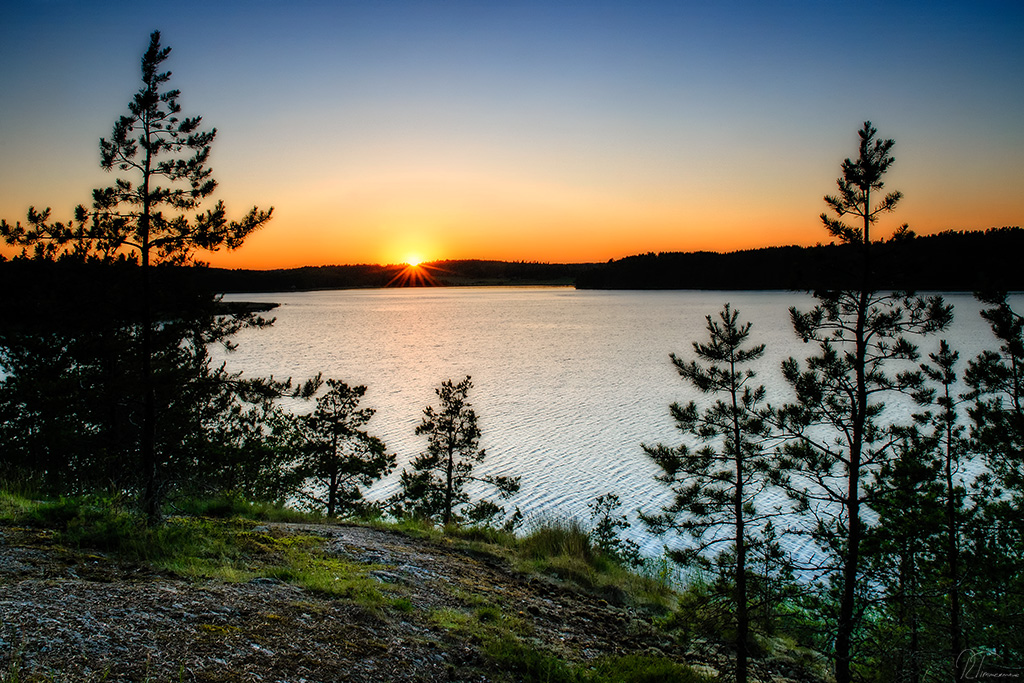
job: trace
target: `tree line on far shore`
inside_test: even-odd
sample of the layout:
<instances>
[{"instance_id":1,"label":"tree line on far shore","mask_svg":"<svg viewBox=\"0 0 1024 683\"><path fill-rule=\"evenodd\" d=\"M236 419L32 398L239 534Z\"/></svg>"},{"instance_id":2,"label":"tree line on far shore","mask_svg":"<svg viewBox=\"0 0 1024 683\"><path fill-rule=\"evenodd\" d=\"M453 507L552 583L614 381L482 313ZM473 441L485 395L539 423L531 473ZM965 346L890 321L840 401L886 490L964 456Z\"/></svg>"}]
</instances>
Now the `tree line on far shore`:
<instances>
[{"instance_id":1,"label":"tree line on far shore","mask_svg":"<svg viewBox=\"0 0 1024 683\"><path fill-rule=\"evenodd\" d=\"M704 252L673 252L641 254L620 259L586 270L576 278L576 287L583 289L693 289L716 290L825 290L857 286L859 254L855 245L840 242L809 247L792 246L770 247L726 253ZM872 277L874 286L881 290L901 290L963 292L1024 290L1024 270L1019 267L1019 254L1024 253L1024 230L1018 227L1002 227L979 231L945 231L934 235L916 236L909 232L887 240L877 240L873 247Z\"/></svg>"},{"instance_id":2,"label":"tree line on far shore","mask_svg":"<svg viewBox=\"0 0 1024 683\"><path fill-rule=\"evenodd\" d=\"M160 266L163 277L181 282L182 286L223 293L281 292L368 288L403 287L554 285L569 286L574 284L578 275L593 266L589 264L558 264L472 260L453 260L428 263L413 267L404 264L311 266L287 269L256 270L215 268L195 263L182 266L167 264ZM21 282L75 278L89 270L90 264L66 256L53 261L40 261L27 252L6 260L0 255L0 287L15 287ZM126 269L134 265L129 262L122 264Z\"/></svg>"},{"instance_id":3,"label":"tree line on far shore","mask_svg":"<svg viewBox=\"0 0 1024 683\"><path fill-rule=\"evenodd\" d=\"M341 265L262 270L213 268L201 264L167 269L182 271L175 277L192 282L190 286L223 293L310 291L332 289L421 286L572 285L579 289L812 290L850 286L850 273L856 270L856 252L842 243L809 247L781 246L724 253L708 252L671 252L640 254L599 264L562 264L476 260L452 260L427 263L413 269L406 265ZM881 289L927 291L1024 291L1024 273L1016 264L1016 255L1024 252L1024 228L1004 227L978 231L954 231L878 243L875 276ZM0 256L0 287L14 289L21 282L67 277L62 271L82 269L82 263L65 260L61 263L42 262L28 254L5 260Z\"/></svg>"},{"instance_id":4,"label":"tree line on far shore","mask_svg":"<svg viewBox=\"0 0 1024 683\"><path fill-rule=\"evenodd\" d=\"M1017 676L1024 649L1024 319L998 291L980 295L996 348L963 362L945 341L925 360L917 349L921 335L941 335L953 318L942 297L890 291L888 255L924 243L904 225L880 242L876 222L897 207L902 193L883 190L893 145L866 122L860 132L859 156L843 161L837 194L825 197L824 227L845 249L839 279L815 290L815 306L790 312L795 333L810 349L808 358L786 360L781 369L795 399L775 404L750 369L765 349L730 305L707 317L707 338L670 361L699 399L670 407L682 442L642 445L673 497L662 509L638 511L647 529L687 542L668 556L688 570L688 585L671 620L684 634L725 639L735 650L734 678L746 683L750 659L788 637L828 660L837 683L951 680ZM183 117L162 65L169 53L155 31L142 61L143 85L101 146L101 166L122 175L65 223L30 209L26 224L0 221L0 237L29 249L36 262L64 267L58 279L27 278L15 291L8 281L0 345L0 484L48 495L105 495L136 507L144 523L155 526L184 497L219 495L266 501L294 501L332 517L393 515L447 525L470 524L514 530L522 516L500 504L520 489L519 477L478 472L486 455L470 398L471 379L441 381L416 430L427 445L401 473L399 492L386 502L367 502L364 489L397 467L397 459L368 427L374 411L361 403L366 388L334 378L247 378L213 362L211 346L232 346L235 332L273 324L256 309L225 306L200 283L178 271L199 249L234 248L271 216L255 207L238 221L228 220L223 205L199 209L216 185L206 164L216 130L203 131L200 118ZM620 536L629 523L614 490L591 502L594 543L623 564L643 565L635 546ZM884 407L895 395L915 401L917 414L899 422ZM816 549L807 562L786 552L795 537ZM771 488L789 502L766 508L762 493ZM285 410L284 398L307 402L305 411ZM993 238L1017 239L1019 231L995 232Z\"/></svg>"}]
</instances>

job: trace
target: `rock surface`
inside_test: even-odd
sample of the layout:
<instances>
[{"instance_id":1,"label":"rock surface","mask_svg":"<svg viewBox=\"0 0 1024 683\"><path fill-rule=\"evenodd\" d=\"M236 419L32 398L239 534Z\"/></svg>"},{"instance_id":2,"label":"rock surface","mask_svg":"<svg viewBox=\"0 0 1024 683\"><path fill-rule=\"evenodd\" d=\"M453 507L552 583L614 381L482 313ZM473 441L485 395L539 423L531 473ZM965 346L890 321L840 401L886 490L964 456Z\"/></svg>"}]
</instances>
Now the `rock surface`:
<instances>
[{"instance_id":1,"label":"rock surface","mask_svg":"<svg viewBox=\"0 0 1024 683\"><path fill-rule=\"evenodd\" d=\"M309 591L268 576L244 582L191 581L147 567L122 563L101 555L65 549L48 542L46 531L0 527L0 680L37 681L355 681L477 681L504 680L471 636L459 636L429 615L471 613L476 605L489 605L519 621L524 638L541 649L578 663L611 654L657 653L713 671L728 670L728 657L711 647L695 657L652 627L652 616L634 607L614 603L614 597L586 593L548 578L519 574L499 558L385 530L355 526L267 524L276 535L304 534L322 537L326 554L375 567L370 572L384 591L407 600L406 609L362 607L358 602ZM789 681L765 662L758 675L762 681Z\"/></svg>"}]
</instances>

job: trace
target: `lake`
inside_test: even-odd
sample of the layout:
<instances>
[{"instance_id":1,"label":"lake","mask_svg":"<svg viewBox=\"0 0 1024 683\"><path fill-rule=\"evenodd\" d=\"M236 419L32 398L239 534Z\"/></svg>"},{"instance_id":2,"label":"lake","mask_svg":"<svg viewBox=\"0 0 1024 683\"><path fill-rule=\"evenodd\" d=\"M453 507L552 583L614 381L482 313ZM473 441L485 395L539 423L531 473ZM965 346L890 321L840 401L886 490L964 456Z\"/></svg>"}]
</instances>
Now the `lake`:
<instances>
[{"instance_id":1,"label":"lake","mask_svg":"<svg viewBox=\"0 0 1024 683\"><path fill-rule=\"evenodd\" d=\"M788 307L811 308L812 296L787 292L660 291L599 291L557 287L499 287L491 288L408 288L231 295L228 300L279 302L272 328L246 331L237 336L238 350L222 356L229 369L251 376L304 379L317 374L368 387L362 404L378 411L367 427L398 456L399 469L369 491L372 500L393 494L401 468L425 448L425 438L414 435L424 407L437 404L433 389L445 380L472 376L474 387L469 397L478 415L487 457L476 472L522 476L522 490L510 501L527 515L550 514L589 518L587 504L598 495L615 491L630 514L639 507L652 512L667 500L667 489L653 479L657 469L647 459L639 444L677 444L680 437L669 415L669 404L702 398L680 379L669 359L671 351L691 360L693 342L707 339L705 315L716 315L727 301L752 325L751 341L768 345L763 361L753 366L773 405L792 399L778 367L784 358L809 356L817 349L798 341L789 322ZM960 352L962 362L996 345L970 294L946 295L955 308L956 320L945 336ZM635 528L631 534L649 554L659 554L664 541ZM938 337L921 341L923 353L937 349ZM312 408L295 401L293 410Z\"/></svg>"}]
</instances>

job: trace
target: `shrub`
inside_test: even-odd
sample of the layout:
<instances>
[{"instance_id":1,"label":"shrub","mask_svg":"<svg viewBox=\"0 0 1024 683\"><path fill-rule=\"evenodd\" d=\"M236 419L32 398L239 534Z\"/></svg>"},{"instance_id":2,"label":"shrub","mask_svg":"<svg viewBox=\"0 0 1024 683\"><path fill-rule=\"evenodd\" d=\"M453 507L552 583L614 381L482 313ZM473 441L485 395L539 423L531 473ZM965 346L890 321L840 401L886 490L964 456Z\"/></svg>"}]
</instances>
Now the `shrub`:
<instances>
[{"instance_id":1,"label":"shrub","mask_svg":"<svg viewBox=\"0 0 1024 683\"><path fill-rule=\"evenodd\" d=\"M580 521L572 518L545 517L536 522L531 532L520 540L520 549L525 556L534 559L541 560L564 556L581 559L589 565L594 559L596 554L592 545L589 533Z\"/></svg>"}]
</instances>

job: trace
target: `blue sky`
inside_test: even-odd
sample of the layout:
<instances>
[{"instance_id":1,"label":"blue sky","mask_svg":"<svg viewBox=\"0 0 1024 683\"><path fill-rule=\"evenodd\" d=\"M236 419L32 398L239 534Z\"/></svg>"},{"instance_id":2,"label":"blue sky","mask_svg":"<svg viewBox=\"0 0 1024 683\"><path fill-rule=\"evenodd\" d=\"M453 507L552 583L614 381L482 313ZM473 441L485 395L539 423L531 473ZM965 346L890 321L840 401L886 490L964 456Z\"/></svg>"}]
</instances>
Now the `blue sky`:
<instances>
[{"instance_id":1,"label":"blue sky","mask_svg":"<svg viewBox=\"0 0 1024 683\"><path fill-rule=\"evenodd\" d=\"M63 217L111 178L98 169L97 147L138 86L138 63L152 29L174 50L168 63L186 113L199 114L219 131L212 162L223 199L238 213L255 204L275 207L275 220L235 254L213 256L218 265L261 266L400 260L412 251L430 258L497 258L554 261L602 260L645 251L734 248L825 241L818 217L844 158L855 154L856 130L868 118L897 143L889 185L907 195L892 223L909 222L919 233L1020 224L1024 206L1024 86L1024 4L1017 2L926 3L824 2L348 2L47 2L7 3L0 26L0 218L21 219L29 205L50 206Z\"/></svg>"}]
</instances>

